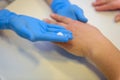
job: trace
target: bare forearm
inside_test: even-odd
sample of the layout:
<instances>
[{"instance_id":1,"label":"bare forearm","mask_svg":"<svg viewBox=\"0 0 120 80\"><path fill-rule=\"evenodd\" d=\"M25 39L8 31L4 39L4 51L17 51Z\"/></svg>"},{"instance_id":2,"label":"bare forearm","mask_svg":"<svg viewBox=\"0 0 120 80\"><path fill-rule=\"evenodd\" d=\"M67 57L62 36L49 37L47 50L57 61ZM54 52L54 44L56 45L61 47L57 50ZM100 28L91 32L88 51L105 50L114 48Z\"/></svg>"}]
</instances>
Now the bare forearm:
<instances>
[{"instance_id":1,"label":"bare forearm","mask_svg":"<svg viewBox=\"0 0 120 80\"><path fill-rule=\"evenodd\" d=\"M107 76L108 80L120 80L120 61L119 63L120 59L120 52L110 41L105 38L104 42L102 44L95 48L91 54L86 57L93 62L103 73Z\"/></svg>"}]
</instances>

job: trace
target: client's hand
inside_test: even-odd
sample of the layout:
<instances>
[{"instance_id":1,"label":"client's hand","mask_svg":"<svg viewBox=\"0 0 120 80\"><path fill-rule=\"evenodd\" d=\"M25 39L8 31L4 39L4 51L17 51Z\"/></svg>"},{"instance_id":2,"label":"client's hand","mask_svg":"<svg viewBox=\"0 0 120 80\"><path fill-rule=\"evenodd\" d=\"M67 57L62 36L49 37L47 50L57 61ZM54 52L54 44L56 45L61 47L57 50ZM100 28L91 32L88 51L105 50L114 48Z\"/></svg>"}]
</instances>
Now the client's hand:
<instances>
[{"instance_id":1,"label":"client's hand","mask_svg":"<svg viewBox=\"0 0 120 80\"><path fill-rule=\"evenodd\" d=\"M104 44L104 37L99 30L92 26L88 24L83 23L78 21L73 20L69 18L64 17L56 15L57 14L52 14L51 17L55 20L57 21L55 22L54 22L50 20L46 19L46 22L53 24L57 24L63 26L69 30L73 32L73 40L72 40L67 43L57 43L59 46L72 53L75 55L81 56L85 56L86 55L94 50L94 48L97 48L101 45L99 44Z\"/></svg>"},{"instance_id":2,"label":"client's hand","mask_svg":"<svg viewBox=\"0 0 120 80\"><path fill-rule=\"evenodd\" d=\"M52 15L51 17L55 20L57 21L55 22L53 22L49 20L45 20L48 21L46 22L53 23L64 26L65 27L69 30L73 32L73 40L72 40L67 43L55 43L57 44L61 47L73 54L78 56L82 56L88 59L94 63L97 67L97 68L101 70L107 78L109 80L120 80L120 52L108 39L103 36L99 30L92 26L91 25L80 22L73 20L71 20L71 19L56 15Z\"/></svg>"}]
</instances>

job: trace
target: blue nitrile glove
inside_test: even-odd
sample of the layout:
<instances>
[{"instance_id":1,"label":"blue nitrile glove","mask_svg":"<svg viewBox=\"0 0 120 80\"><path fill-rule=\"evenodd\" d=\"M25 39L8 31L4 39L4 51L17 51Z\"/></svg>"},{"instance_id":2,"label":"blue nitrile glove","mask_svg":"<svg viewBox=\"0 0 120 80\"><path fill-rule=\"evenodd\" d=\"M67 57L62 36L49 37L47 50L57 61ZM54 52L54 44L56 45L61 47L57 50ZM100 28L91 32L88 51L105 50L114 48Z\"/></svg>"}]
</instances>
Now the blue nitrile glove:
<instances>
[{"instance_id":1,"label":"blue nitrile glove","mask_svg":"<svg viewBox=\"0 0 120 80\"><path fill-rule=\"evenodd\" d=\"M64 28L60 26L56 25L50 24L47 23L31 17L23 15L18 15L14 13L9 11L10 10L3 9L5 10L0 10L0 30L7 29L13 30L15 32L20 36L31 41L47 41L62 42L66 42L72 39L72 33Z\"/></svg>"},{"instance_id":2,"label":"blue nitrile glove","mask_svg":"<svg viewBox=\"0 0 120 80\"><path fill-rule=\"evenodd\" d=\"M85 23L89 20L84 16L84 13L82 9L75 5L73 5L68 1L70 0L53 0L51 4L51 8L53 11L53 12L63 16L69 17L69 18L80 21Z\"/></svg>"}]
</instances>

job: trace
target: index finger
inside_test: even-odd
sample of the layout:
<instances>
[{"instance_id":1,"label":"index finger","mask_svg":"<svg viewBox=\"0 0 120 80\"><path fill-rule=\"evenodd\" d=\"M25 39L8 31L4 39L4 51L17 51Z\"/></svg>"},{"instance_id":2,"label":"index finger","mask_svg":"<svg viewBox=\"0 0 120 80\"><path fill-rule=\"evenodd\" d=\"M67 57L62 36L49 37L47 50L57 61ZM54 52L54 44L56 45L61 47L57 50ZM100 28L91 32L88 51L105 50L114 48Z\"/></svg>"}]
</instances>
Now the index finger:
<instances>
[{"instance_id":1,"label":"index finger","mask_svg":"<svg viewBox=\"0 0 120 80\"><path fill-rule=\"evenodd\" d=\"M57 22L61 22L67 24L72 22L73 20L69 18L55 14L52 14L50 15L52 19L56 20Z\"/></svg>"}]
</instances>

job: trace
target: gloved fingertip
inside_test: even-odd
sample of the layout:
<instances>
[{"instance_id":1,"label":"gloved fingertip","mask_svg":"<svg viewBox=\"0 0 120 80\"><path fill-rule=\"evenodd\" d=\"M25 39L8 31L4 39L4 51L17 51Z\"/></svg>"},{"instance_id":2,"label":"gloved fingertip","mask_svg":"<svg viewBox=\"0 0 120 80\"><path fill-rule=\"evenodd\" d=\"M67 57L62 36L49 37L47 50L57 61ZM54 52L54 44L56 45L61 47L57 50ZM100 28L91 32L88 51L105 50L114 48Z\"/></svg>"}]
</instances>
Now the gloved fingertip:
<instances>
[{"instance_id":1,"label":"gloved fingertip","mask_svg":"<svg viewBox=\"0 0 120 80\"><path fill-rule=\"evenodd\" d=\"M80 16L79 15L78 20L84 23L87 23L88 21L88 19L83 15L84 16Z\"/></svg>"},{"instance_id":2,"label":"gloved fingertip","mask_svg":"<svg viewBox=\"0 0 120 80\"><path fill-rule=\"evenodd\" d=\"M70 34L67 34L64 36L68 38L68 40L72 40L73 38L72 33L68 33Z\"/></svg>"},{"instance_id":3,"label":"gloved fingertip","mask_svg":"<svg viewBox=\"0 0 120 80\"><path fill-rule=\"evenodd\" d=\"M79 7L75 5L73 5L73 9L74 9L76 13L77 19L78 20L85 23L89 21L88 20L84 15L84 11Z\"/></svg>"},{"instance_id":4,"label":"gloved fingertip","mask_svg":"<svg viewBox=\"0 0 120 80\"><path fill-rule=\"evenodd\" d=\"M88 21L87 17L86 19L85 17L83 20L84 23L87 23Z\"/></svg>"},{"instance_id":5,"label":"gloved fingertip","mask_svg":"<svg viewBox=\"0 0 120 80\"><path fill-rule=\"evenodd\" d=\"M69 40L72 40L73 39L73 35L71 34L69 34Z\"/></svg>"},{"instance_id":6,"label":"gloved fingertip","mask_svg":"<svg viewBox=\"0 0 120 80\"><path fill-rule=\"evenodd\" d=\"M67 42L73 39L73 37L71 33L66 34L62 35L64 36L64 38L63 42Z\"/></svg>"}]
</instances>

